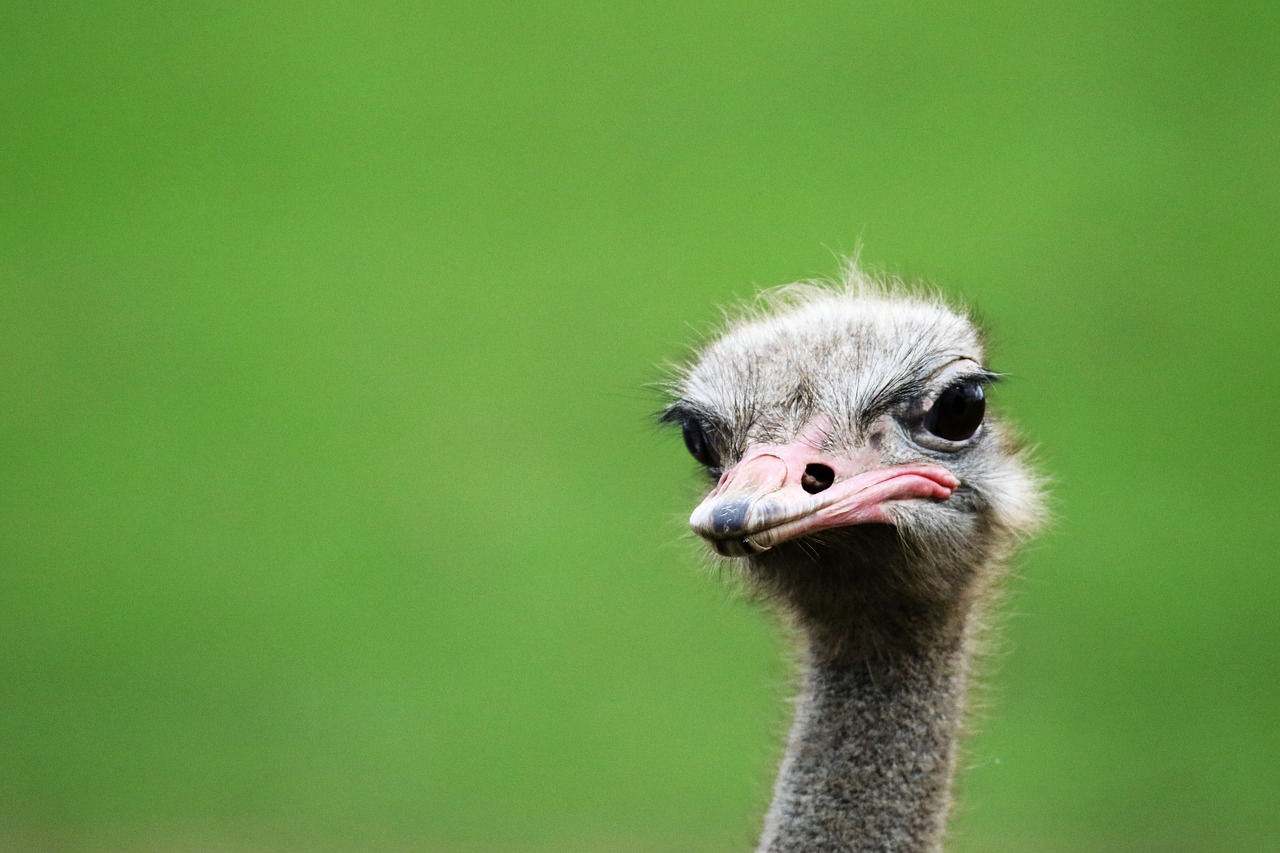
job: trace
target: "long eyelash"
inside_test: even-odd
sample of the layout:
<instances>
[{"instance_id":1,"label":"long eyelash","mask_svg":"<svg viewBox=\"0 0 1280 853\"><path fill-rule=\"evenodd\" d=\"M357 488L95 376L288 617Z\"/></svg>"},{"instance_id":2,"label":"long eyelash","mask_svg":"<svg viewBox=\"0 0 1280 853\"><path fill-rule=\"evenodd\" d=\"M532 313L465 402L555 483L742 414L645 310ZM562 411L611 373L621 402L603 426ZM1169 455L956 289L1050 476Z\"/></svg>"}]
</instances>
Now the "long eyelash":
<instances>
[{"instance_id":1,"label":"long eyelash","mask_svg":"<svg viewBox=\"0 0 1280 853\"><path fill-rule=\"evenodd\" d=\"M911 381L901 385L882 388L872 399L865 409L868 421L886 412L909 405L929 393L930 389L926 382L919 381ZM938 394L950 388L970 382L976 382L985 387L992 385L1002 380L1003 375L986 369L955 376Z\"/></svg>"},{"instance_id":2,"label":"long eyelash","mask_svg":"<svg viewBox=\"0 0 1280 853\"><path fill-rule=\"evenodd\" d=\"M882 388L871 400L865 408L867 419L871 420L883 413L908 404L925 393L927 389L923 382L913 381L902 385Z\"/></svg>"}]
</instances>

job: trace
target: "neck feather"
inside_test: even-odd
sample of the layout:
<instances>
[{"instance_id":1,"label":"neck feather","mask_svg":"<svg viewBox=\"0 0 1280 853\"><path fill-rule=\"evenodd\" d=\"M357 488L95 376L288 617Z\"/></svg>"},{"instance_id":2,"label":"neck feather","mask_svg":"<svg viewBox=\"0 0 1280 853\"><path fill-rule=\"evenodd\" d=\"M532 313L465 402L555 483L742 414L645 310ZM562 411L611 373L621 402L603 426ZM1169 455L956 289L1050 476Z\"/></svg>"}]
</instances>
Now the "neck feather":
<instances>
[{"instance_id":1,"label":"neck feather","mask_svg":"<svg viewBox=\"0 0 1280 853\"><path fill-rule=\"evenodd\" d=\"M956 739L962 713L969 654L964 632L942 632L930 643L886 651L875 657L834 657L811 650L804 671L804 684L758 853L793 851L939 851L950 802Z\"/></svg>"}]
</instances>

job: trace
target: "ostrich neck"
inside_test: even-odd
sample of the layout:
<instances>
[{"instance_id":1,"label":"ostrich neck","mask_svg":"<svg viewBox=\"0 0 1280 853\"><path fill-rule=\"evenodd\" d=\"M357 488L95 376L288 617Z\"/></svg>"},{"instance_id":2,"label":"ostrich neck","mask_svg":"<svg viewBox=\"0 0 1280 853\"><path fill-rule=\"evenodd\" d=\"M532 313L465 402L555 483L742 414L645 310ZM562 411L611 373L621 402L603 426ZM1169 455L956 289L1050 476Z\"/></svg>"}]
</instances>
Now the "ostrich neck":
<instances>
[{"instance_id":1,"label":"ostrich neck","mask_svg":"<svg viewBox=\"0 0 1280 853\"><path fill-rule=\"evenodd\" d=\"M759 853L794 851L939 851L950 800L956 737L962 710L968 656L963 632L946 632L929 643L875 657L834 660L810 653L804 672L804 685L758 849Z\"/></svg>"}]
</instances>

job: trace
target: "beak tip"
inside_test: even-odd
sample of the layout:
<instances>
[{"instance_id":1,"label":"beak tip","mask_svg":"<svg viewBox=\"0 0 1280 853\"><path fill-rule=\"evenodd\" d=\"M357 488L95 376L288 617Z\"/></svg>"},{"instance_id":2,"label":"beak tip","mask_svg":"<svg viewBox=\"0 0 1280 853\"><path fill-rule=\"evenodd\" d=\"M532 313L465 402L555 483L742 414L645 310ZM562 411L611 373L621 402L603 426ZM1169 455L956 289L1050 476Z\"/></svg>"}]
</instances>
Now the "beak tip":
<instances>
[{"instance_id":1,"label":"beak tip","mask_svg":"<svg viewBox=\"0 0 1280 853\"><path fill-rule=\"evenodd\" d=\"M732 538L747 530L755 498L751 496L718 497L713 495L696 508L689 519L690 527L698 534L709 539L721 539Z\"/></svg>"},{"instance_id":2,"label":"beak tip","mask_svg":"<svg viewBox=\"0 0 1280 853\"><path fill-rule=\"evenodd\" d=\"M713 509L711 515L711 531L718 536L726 536L744 530L747 524L747 518L752 502L749 498L739 497L719 502Z\"/></svg>"}]
</instances>

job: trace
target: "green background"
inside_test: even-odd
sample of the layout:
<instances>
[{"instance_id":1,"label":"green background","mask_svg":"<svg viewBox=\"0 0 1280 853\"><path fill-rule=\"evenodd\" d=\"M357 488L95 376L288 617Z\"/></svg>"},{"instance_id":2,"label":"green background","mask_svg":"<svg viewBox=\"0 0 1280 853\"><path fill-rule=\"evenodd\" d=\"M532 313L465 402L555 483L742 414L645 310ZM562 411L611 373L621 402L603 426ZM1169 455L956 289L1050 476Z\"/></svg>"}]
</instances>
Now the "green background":
<instances>
[{"instance_id":1,"label":"green background","mask_svg":"<svg viewBox=\"0 0 1280 853\"><path fill-rule=\"evenodd\" d=\"M678 437L652 428L658 363L681 354L726 303L768 285L834 272L846 252L973 302L996 333L994 366L1014 376L997 391L1054 479L1055 526L1024 557L978 737L969 742L955 851L1280 851L1280 580L1277 570L1280 205L1280 7L1273 3L562 3L7 3L0 9L0 849L20 851L737 851L751 848L785 730L790 678L776 626L704 570L684 525L698 482Z\"/></svg>"}]
</instances>

